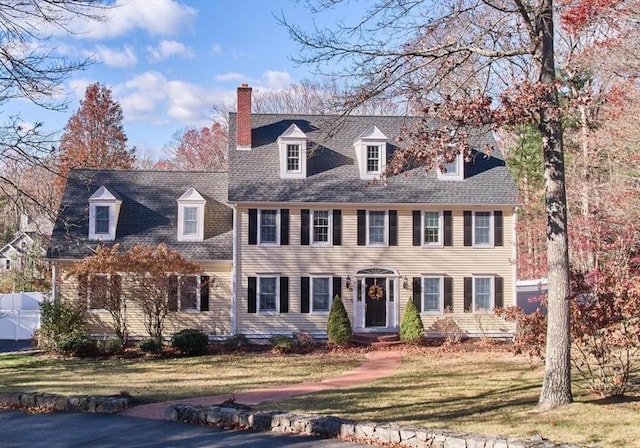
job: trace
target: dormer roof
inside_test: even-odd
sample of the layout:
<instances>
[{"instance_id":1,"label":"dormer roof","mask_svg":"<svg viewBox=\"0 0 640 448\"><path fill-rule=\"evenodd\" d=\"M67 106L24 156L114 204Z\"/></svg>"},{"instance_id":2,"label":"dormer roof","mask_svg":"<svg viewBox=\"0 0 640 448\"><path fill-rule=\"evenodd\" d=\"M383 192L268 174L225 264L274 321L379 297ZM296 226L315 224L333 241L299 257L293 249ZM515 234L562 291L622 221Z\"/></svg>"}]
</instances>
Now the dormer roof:
<instances>
[{"instance_id":1,"label":"dormer roof","mask_svg":"<svg viewBox=\"0 0 640 448\"><path fill-rule=\"evenodd\" d=\"M203 197L195 188L191 187L182 195L178 199L179 202L186 201L194 201L199 202L206 201Z\"/></svg>"}]
</instances>

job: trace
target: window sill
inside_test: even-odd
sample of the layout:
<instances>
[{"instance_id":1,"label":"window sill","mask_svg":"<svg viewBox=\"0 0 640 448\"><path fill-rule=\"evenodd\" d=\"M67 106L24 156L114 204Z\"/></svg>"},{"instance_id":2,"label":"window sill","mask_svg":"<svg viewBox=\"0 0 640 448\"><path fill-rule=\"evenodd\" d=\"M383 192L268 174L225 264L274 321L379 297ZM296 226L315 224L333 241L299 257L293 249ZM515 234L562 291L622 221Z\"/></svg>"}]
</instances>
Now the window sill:
<instances>
[{"instance_id":1,"label":"window sill","mask_svg":"<svg viewBox=\"0 0 640 448\"><path fill-rule=\"evenodd\" d=\"M277 311L258 311L257 314L267 316L271 316L277 315L281 314Z\"/></svg>"}]
</instances>

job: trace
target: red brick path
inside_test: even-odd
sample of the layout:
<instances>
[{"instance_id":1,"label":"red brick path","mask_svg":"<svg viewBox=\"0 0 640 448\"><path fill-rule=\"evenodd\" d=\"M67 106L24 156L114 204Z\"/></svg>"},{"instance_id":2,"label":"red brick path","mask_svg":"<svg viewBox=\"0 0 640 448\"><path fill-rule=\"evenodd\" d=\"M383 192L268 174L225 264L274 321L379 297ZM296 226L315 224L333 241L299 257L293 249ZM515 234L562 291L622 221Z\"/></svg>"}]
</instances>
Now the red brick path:
<instances>
[{"instance_id":1,"label":"red brick path","mask_svg":"<svg viewBox=\"0 0 640 448\"><path fill-rule=\"evenodd\" d=\"M394 351L376 351L367 354L365 362L355 369L344 373L336 377L326 379L320 382L310 383L301 383L292 385L276 386L271 388L250 390L236 393L205 397L183 399L133 407L120 414L124 415L161 420L164 416L164 409L170 404L179 403L205 406L219 404L230 398L235 398L235 402L250 405L255 405L269 401L277 401L295 396L304 395L321 391L349 387L367 383L390 375L401 366L401 353Z\"/></svg>"}]
</instances>

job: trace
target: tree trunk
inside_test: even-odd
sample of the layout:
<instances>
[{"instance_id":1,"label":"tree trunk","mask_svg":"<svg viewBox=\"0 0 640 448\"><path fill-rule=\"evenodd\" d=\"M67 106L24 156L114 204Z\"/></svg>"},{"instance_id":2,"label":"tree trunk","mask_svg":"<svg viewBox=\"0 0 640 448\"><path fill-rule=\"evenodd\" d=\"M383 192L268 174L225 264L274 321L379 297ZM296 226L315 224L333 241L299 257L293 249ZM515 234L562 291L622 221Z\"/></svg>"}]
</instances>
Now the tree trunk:
<instances>
[{"instance_id":1,"label":"tree trunk","mask_svg":"<svg viewBox=\"0 0 640 448\"><path fill-rule=\"evenodd\" d=\"M551 87L546 99L550 107L541 108L540 128L543 148L545 185L545 201L547 216L548 299L548 316L544 379L538 405L543 408L551 408L573 402L571 387L570 340L569 265L566 196L561 117L559 111L554 62L553 0L543 0L538 18L537 28L539 32L540 42L537 58L540 65L540 83Z\"/></svg>"}]
</instances>

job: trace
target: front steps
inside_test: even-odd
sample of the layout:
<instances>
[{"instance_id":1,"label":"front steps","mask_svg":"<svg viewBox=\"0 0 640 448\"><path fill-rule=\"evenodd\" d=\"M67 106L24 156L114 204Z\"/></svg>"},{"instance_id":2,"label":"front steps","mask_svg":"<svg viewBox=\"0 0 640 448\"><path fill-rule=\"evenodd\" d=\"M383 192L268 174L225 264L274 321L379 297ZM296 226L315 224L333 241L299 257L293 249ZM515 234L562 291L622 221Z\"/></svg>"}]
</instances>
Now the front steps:
<instances>
[{"instance_id":1,"label":"front steps","mask_svg":"<svg viewBox=\"0 0 640 448\"><path fill-rule=\"evenodd\" d=\"M401 344L399 333L378 333L369 332L365 333L353 333L352 342L356 344L378 348L388 347Z\"/></svg>"}]
</instances>

